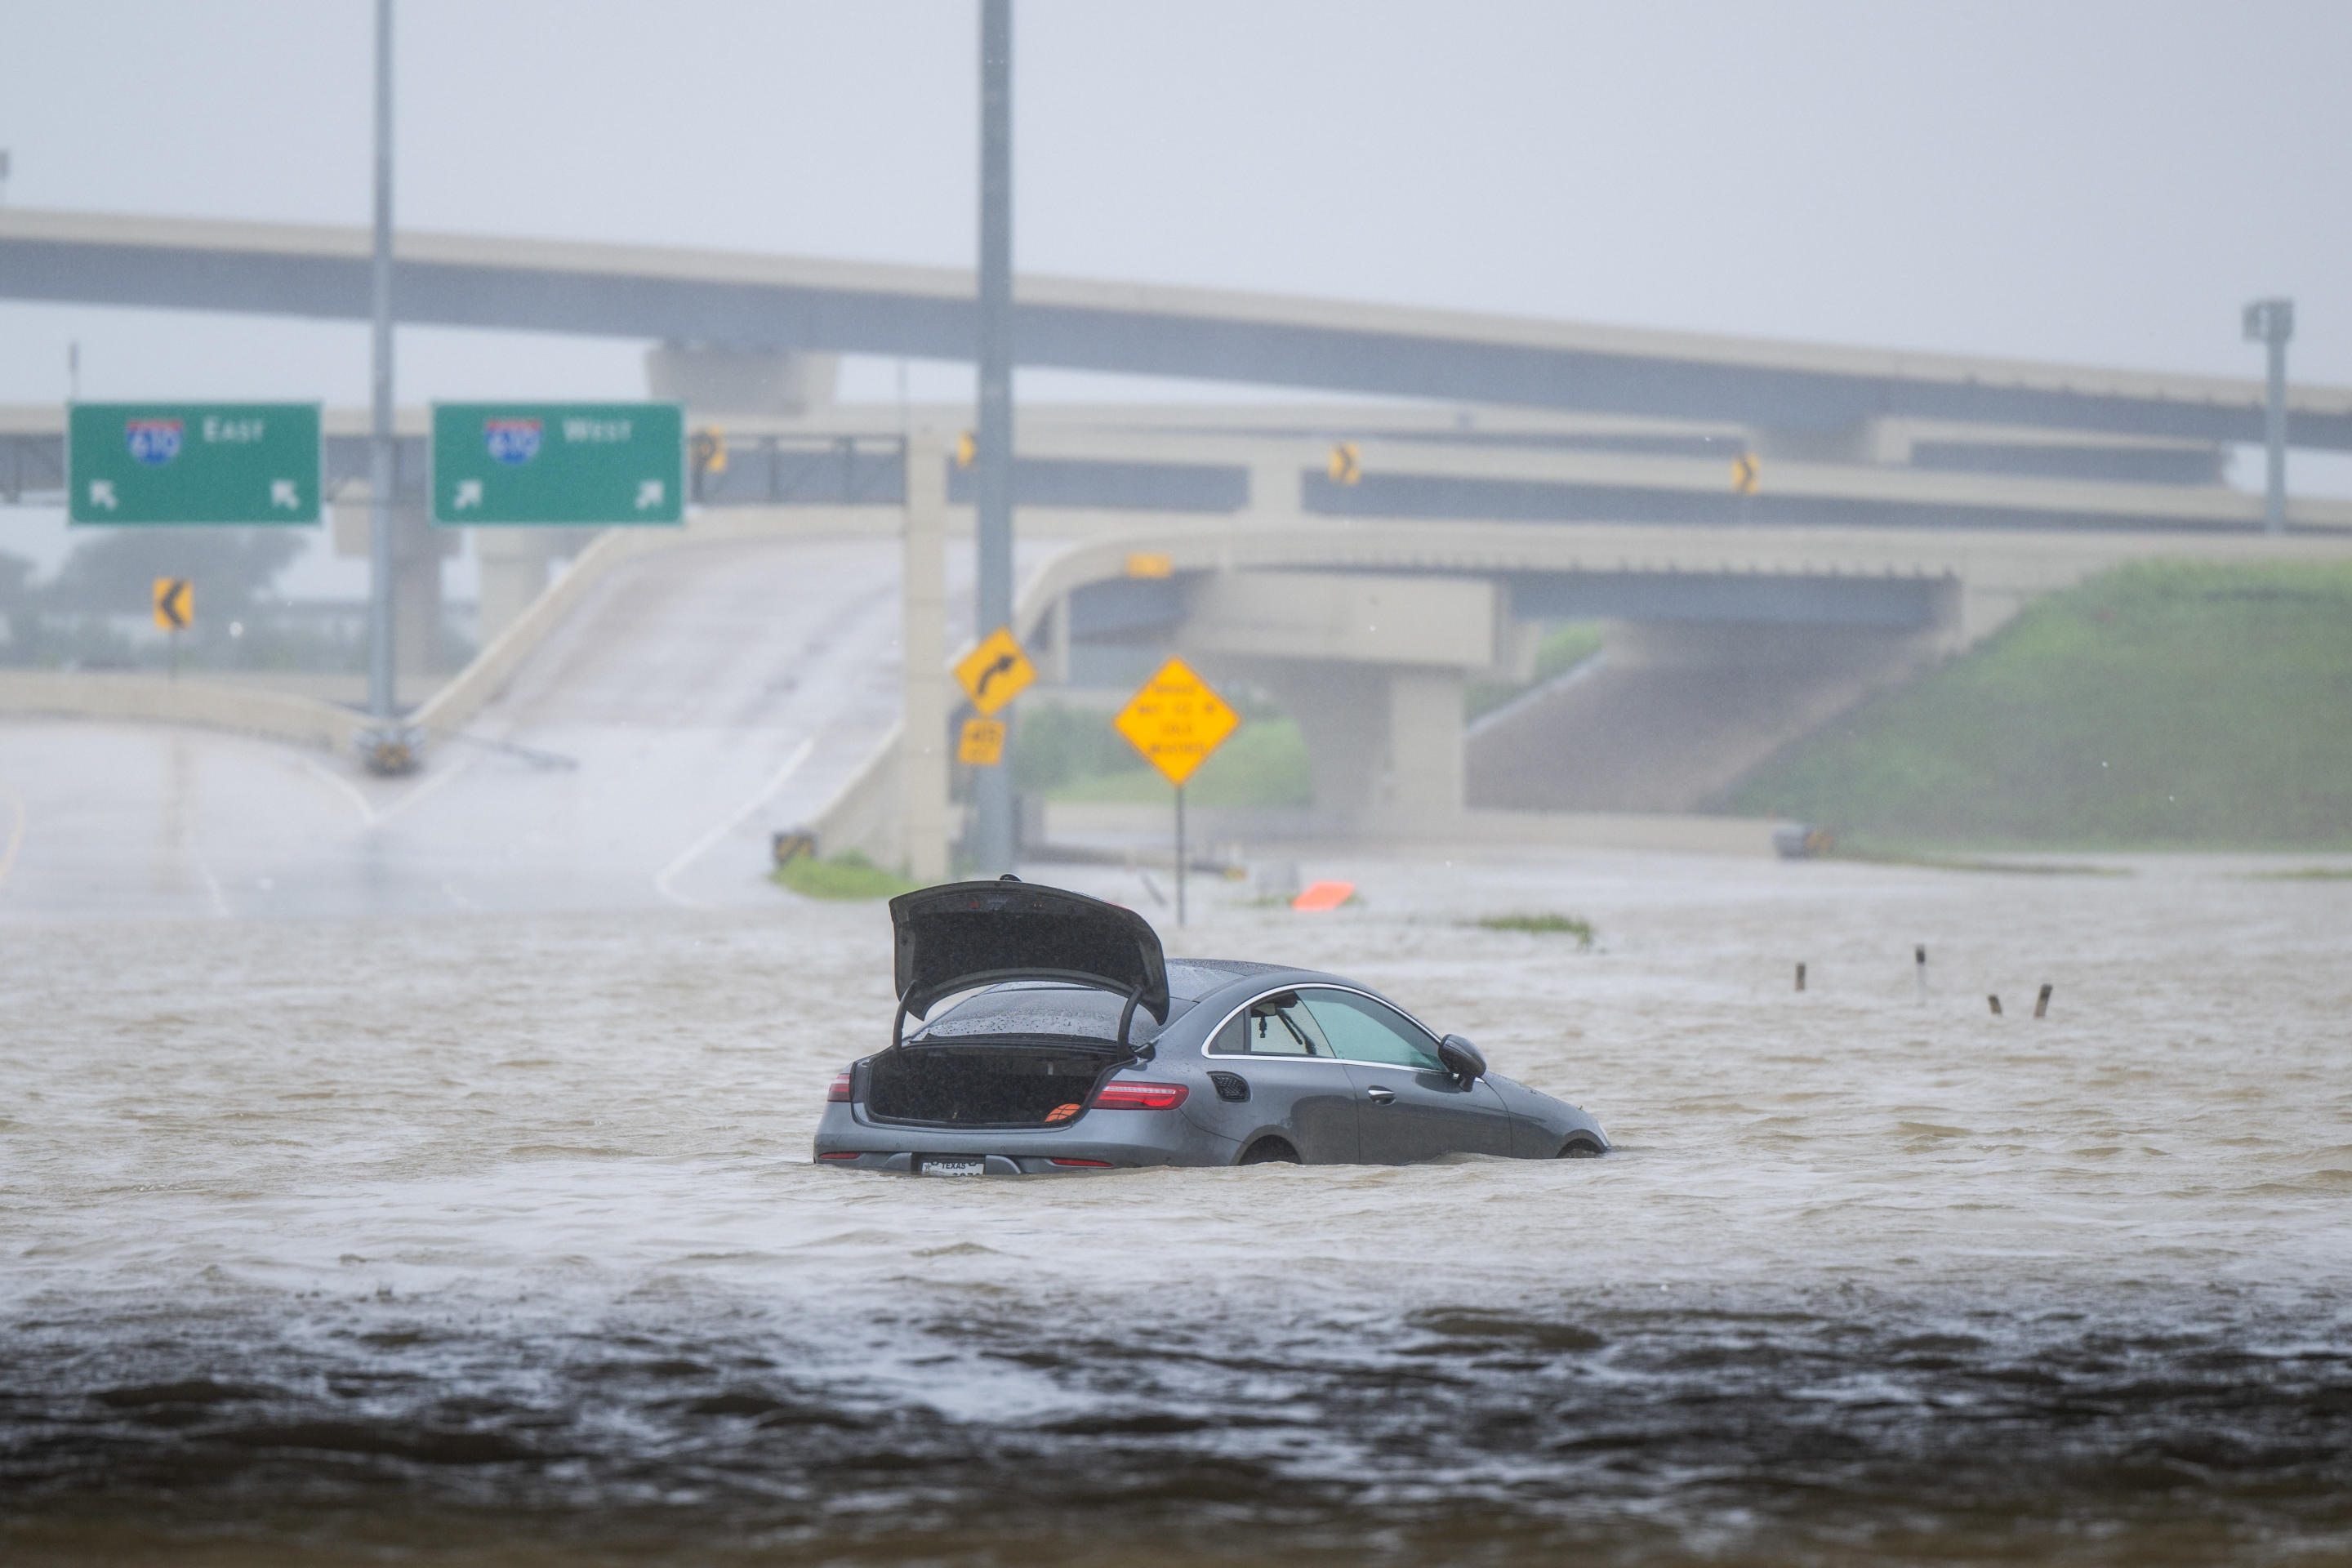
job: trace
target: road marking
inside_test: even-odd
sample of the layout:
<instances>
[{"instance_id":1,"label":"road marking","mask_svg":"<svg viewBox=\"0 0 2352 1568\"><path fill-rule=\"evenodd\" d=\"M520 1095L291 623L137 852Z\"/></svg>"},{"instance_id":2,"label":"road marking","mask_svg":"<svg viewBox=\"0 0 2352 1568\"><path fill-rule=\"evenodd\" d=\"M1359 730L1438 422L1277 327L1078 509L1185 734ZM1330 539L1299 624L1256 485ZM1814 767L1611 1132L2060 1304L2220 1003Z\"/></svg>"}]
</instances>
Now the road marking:
<instances>
[{"instance_id":1,"label":"road marking","mask_svg":"<svg viewBox=\"0 0 2352 1568\"><path fill-rule=\"evenodd\" d=\"M342 794L364 824L372 825L376 819L374 809L361 792L346 779L324 767L307 755L298 759L305 769Z\"/></svg>"},{"instance_id":2,"label":"road marking","mask_svg":"<svg viewBox=\"0 0 2352 1568\"><path fill-rule=\"evenodd\" d=\"M306 756L298 759L308 772L338 790L357 813L363 826L379 826L467 770L472 764L471 759L449 768L434 772L423 782L409 789L380 812L355 785L341 774Z\"/></svg>"},{"instance_id":3,"label":"road marking","mask_svg":"<svg viewBox=\"0 0 2352 1568\"><path fill-rule=\"evenodd\" d=\"M412 787L387 807L375 814L373 819L374 825L381 826L466 772L472 764L472 758L453 766L436 770L423 782Z\"/></svg>"},{"instance_id":4,"label":"road marking","mask_svg":"<svg viewBox=\"0 0 2352 1568\"><path fill-rule=\"evenodd\" d=\"M0 883L4 883L15 863L24 837L27 815L22 800L12 792L5 792L5 799L13 813L13 822L5 850L0 853Z\"/></svg>"},{"instance_id":5,"label":"road marking","mask_svg":"<svg viewBox=\"0 0 2352 1568\"><path fill-rule=\"evenodd\" d=\"M814 752L815 741L811 737L795 749L774 775L738 808L678 855L654 878L655 886L664 898L688 909L708 907L676 893L668 884L679 874L777 793Z\"/></svg>"}]
</instances>

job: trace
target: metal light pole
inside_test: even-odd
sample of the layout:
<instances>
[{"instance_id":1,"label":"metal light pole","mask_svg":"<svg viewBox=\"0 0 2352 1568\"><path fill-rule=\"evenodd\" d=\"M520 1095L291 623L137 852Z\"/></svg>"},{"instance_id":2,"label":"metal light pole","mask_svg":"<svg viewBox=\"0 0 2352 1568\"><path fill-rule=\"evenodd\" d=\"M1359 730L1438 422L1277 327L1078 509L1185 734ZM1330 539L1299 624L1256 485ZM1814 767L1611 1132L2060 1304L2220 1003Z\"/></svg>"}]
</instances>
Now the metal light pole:
<instances>
[{"instance_id":1,"label":"metal light pole","mask_svg":"<svg viewBox=\"0 0 2352 1568\"><path fill-rule=\"evenodd\" d=\"M2243 307L2242 326L2244 339L2266 344L2268 378L2265 419L2267 462L2264 532L2275 536L2285 531L2285 451L2286 446L2285 355L2294 323L2292 300L2270 299L2254 301Z\"/></svg>"},{"instance_id":2,"label":"metal light pole","mask_svg":"<svg viewBox=\"0 0 2352 1568\"><path fill-rule=\"evenodd\" d=\"M975 635L983 637L1011 622L1013 608L1012 194L1011 103L1012 0L981 0L981 186L977 339L978 412L975 460L977 539ZM1010 744L997 765L974 770L975 820L971 848L979 872L992 876L1013 868L1015 832Z\"/></svg>"},{"instance_id":3,"label":"metal light pole","mask_svg":"<svg viewBox=\"0 0 2352 1568\"><path fill-rule=\"evenodd\" d=\"M394 677L394 577L392 295L393 260L392 69L393 0L376 0L373 202L372 274L372 416L370 449L371 599L369 713L374 723L361 743L364 760L374 771L400 773L411 765L411 752L396 721Z\"/></svg>"}]
</instances>

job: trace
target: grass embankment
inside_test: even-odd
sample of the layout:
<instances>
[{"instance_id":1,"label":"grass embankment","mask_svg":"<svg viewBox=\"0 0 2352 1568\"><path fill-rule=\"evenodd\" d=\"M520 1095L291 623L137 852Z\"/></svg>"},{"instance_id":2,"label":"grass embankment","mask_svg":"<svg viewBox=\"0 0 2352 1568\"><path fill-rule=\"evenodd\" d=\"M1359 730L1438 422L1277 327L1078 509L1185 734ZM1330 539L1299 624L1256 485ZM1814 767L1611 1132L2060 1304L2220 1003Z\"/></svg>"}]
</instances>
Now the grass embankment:
<instances>
[{"instance_id":1,"label":"grass embankment","mask_svg":"<svg viewBox=\"0 0 2352 1568\"><path fill-rule=\"evenodd\" d=\"M2352 847L2352 566L2330 563L2236 566L2151 563L2128 566L2035 604L1988 643L1770 758L1730 792L1729 809L1831 824L1857 845L1991 847Z\"/></svg>"},{"instance_id":2,"label":"grass embankment","mask_svg":"<svg viewBox=\"0 0 2352 1568\"><path fill-rule=\"evenodd\" d=\"M821 859L806 856L798 857L773 869L771 879L795 894L810 899L842 900L887 899L914 889L919 884L874 865L865 855L854 850Z\"/></svg>"},{"instance_id":3,"label":"grass embankment","mask_svg":"<svg viewBox=\"0 0 2352 1568\"><path fill-rule=\"evenodd\" d=\"M1473 721L1599 653L1604 637L1601 623L1591 621L1571 621L1552 626L1538 644L1531 679L1528 682L1474 681L1467 684L1465 695L1465 719Z\"/></svg>"}]
</instances>

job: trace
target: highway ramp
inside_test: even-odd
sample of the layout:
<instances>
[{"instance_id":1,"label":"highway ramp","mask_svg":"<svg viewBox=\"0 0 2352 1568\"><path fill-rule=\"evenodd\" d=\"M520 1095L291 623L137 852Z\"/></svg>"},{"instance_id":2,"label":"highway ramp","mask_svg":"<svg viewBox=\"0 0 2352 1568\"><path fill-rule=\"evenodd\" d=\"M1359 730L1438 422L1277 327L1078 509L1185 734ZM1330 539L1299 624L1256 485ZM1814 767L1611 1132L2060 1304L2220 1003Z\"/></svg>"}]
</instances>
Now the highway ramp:
<instances>
[{"instance_id":1,"label":"highway ramp","mask_svg":"<svg viewBox=\"0 0 2352 1568\"><path fill-rule=\"evenodd\" d=\"M811 816L881 744L899 714L900 552L894 539L844 536L686 545L619 563L547 638L503 690L415 775L384 781L362 776L348 760L205 731L47 720L0 723L0 853L17 846L0 883L0 919L214 915L310 918L764 902L782 896L765 882L767 833ZM968 604L969 552L950 553L950 605Z\"/></svg>"}]
</instances>

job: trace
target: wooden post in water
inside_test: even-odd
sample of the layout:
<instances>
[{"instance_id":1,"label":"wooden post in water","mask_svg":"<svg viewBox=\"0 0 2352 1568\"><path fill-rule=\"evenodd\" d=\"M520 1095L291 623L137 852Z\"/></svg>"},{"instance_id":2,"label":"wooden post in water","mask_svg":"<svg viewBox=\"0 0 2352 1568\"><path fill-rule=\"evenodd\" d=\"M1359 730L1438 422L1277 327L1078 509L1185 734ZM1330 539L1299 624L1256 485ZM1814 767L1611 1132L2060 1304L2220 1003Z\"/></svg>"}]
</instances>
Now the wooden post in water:
<instances>
[{"instance_id":1,"label":"wooden post in water","mask_svg":"<svg viewBox=\"0 0 2352 1568\"><path fill-rule=\"evenodd\" d=\"M1176 860L1175 876L1177 922L1181 928L1186 923L1186 844L1184 802L1184 786L1180 784L1175 786L1175 846Z\"/></svg>"},{"instance_id":2,"label":"wooden post in water","mask_svg":"<svg viewBox=\"0 0 2352 1568\"><path fill-rule=\"evenodd\" d=\"M2033 1016L2038 1019L2044 1018L2053 994L2053 987L2051 983L2045 983L2041 985L2034 1009Z\"/></svg>"}]
</instances>

